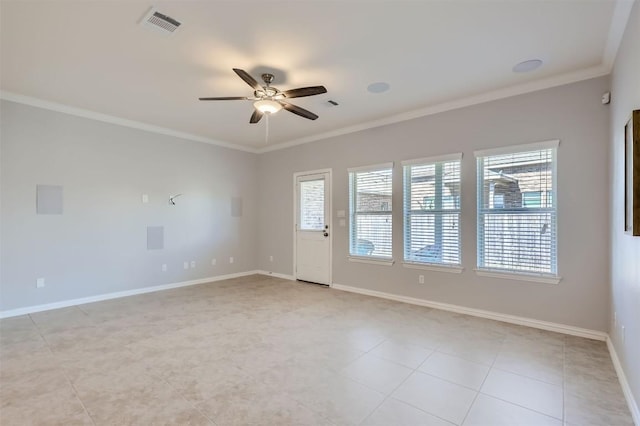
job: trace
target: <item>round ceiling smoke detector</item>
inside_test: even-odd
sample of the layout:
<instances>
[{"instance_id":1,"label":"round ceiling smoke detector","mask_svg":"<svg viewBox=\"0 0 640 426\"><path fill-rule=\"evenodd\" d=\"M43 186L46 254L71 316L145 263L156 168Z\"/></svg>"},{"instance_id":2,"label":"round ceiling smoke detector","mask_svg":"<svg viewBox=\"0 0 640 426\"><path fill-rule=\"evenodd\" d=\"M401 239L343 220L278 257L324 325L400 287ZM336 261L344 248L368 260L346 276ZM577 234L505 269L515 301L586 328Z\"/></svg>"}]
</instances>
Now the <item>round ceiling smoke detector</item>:
<instances>
[{"instance_id":1,"label":"round ceiling smoke detector","mask_svg":"<svg viewBox=\"0 0 640 426\"><path fill-rule=\"evenodd\" d=\"M543 63L543 61L538 59L532 59L534 60L529 60L521 62L517 64L513 67L513 72L520 73L524 73L533 71L539 68Z\"/></svg>"},{"instance_id":2,"label":"round ceiling smoke detector","mask_svg":"<svg viewBox=\"0 0 640 426\"><path fill-rule=\"evenodd\" d=\"M390 85L388 83L384 82L378 82L368 85L367 90L371 93L376 93L376 94L385 92L389 90L390 89Z\"/></svg>"}]
</instances>

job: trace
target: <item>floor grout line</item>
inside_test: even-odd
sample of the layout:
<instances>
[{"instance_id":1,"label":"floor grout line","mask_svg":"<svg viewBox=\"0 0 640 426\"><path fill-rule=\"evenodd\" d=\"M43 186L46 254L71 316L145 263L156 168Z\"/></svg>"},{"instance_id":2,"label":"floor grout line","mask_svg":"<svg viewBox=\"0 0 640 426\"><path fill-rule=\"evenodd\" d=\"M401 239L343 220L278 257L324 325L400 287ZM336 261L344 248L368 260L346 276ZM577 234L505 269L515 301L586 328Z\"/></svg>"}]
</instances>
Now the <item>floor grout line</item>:
<instances>
[{"instance_id":1,"label":"floor grout line","mask_svg":"<svg viewBox=\"0 0 640 426\"><path fill-rule=\"evenodd\" d=\"M81 405L85 413L89 418L93 424L95 426L96 424L95 420L94 420L77 391L66 370L62 367L60 367L65 378L73 391L74 395L78 401ZM42 331L32 317L30 313L28 316L38 332L38 333L45 343L49 352L52 356L56 356L50 344L45 337Z\"/></svg>"},{"instance_id":2,"label":"floor grout line","mask_svg":"<svg viewBox=\"0 0 640 426\"><path fill-rule=\"evenodd\" d=\"M437 379L476 392L463 418L462 423L468 420L472 408L476 405L481 394L485 396L548 418L566 422L567 414L566 396L568 391L567 384L567 378L570 371L567 367L567 357L573 354L573 350L582 346L567 346L567 336L562 342L562 380L561 384L554 383L522 373L500 368L499 365L507 365L499 362L501 354L506 354L509 347L506 342L516 341L512 338L521 336L510 334L510 330L491 327L487 328L469 321L460 322L456 316L450 324L447 323L448 318L441 319L437 317L424 319L415 322L409 331L413 332L417 341L424 341L419 338L429 336L432 329L435 336L446 330L456 344L455 337L457 333L465 333L464 336L472 337L477 329L478 338L480 343L485 342L489 344L500 341L500 348L492 359L490 364L479 362L471 356L460 355L459 351L455 354L457 346L446 346L449 340L444 339L434 348L412 343L399 341L392 337L397 329L399 333L404 329L401 325L405 314L408 321L415 317L414 312L408 313L403 313L391 307L402 305L399 301L391 303L380 316L372 315L378 305L364 304L361 310L346 311L351 304L358 308L358 300L345 300L341 298L325 297L326 293L314 288L306 288L302 291L289 291L297 287L297 283L285 282L291 286L280 286L277 278L269 278L268 282L242 286L237 284L244 284L234 279L234 286L226 287L219 292L205 294L204 298L216 299L222 295L222 300L216 300L215 305L222 305L231 304L237 308L231 309L213 310L217 313L208 323L214 327L217 322L224 322L226 317L234 321L249 321L248 325L257 323L254 321L277 324L273 335L270 328L264 335L264 339L257 339L266 345L262 349L268 350L271 341L275 346L283 334L301 332L304 337L304 328L311 324L312 333L322 329L314 326L312 322L326 320L323 324L330 324L327 343L336 337L340 340L337 344L339 349L348 346L350 340L363 343L374 342L371 346L363 345L367 350L355 349L348 354L356 355L355 358L345 357L349 361L343 364L340 356L336 357L334 352L330 352L332 361L325 364L330 365L337 361L341 367L326 369L337 376L363 387L353 389L367 395L365 388L380 394L383 399L360 421L361 425L386 403L392 400L434 417L442 418L436 415L393 396L395 392L416 374L423 374ZM112 333L114 338L112 343L123 350L116 349L112 360L117 361L116 352L121 353L127 358L127 353L135 355L137 360L140 356L145 357L132 344L157 337L161 337L167 333L179 333L184 329L190 329L199 325L199 323L191 323L188 319L192 316L203 319L208 317L209 309L201 310L207 306L197 304L197 315L193 312L187 312L191 303L196 303L203 299L202 294L196 292L177 289L171 293L179 298L161 298L158 303L146 303L151 299L141 296L136 296L136 300L143 302L136 313L140 313L140 321L147 321L147 328L143 327L131 331L127 331L127 321L123 320L132 312L127 304L125 311L119 313L117 307L108 320L95 324L96 334L91 330L79 330L79 334L73 332L82 320L83 315L91 319L95 318L91 313L94 309L86 310L79 306L77 308L81 314L68 316L66 311L63 316L44 317L28 314L29 321L36 331L31 338L35 345L38 335L46 346L46 352L43 347L39 352L45 360L51 354L55 361L61 360L66 366L58 377L60 380L64 376L91 422L95 425L95 421L89 412L71 379L75 373L73 362L78 357L71 354L65 358L65 351L86 350L98 354L101 346L95 345L106 331L109 338ZM560 418L539 411L486 393L482 391L487 382L490 374L501 372L527 379L532 380L531 384L539 383L561 389L561 396L555 399L555 407L558 408L557 399L562 398L562 409ZM382 392L364 383L340 372L348 366L362 359L367 355L407 370L402 372L407 375L392 389L388 392ZM436 352L488 368L478 390L420 370L423 366ZM400 346L416 347L429 352L422 362L415 367L406 365L391 359L384 358L373 352L387 342L393 342ZM187 400L184 394L161 375L162 370L152 368L144 371L145 375L154 377L174 391L191 407L215 426L215 421L195 406L191 401ZM286 321L278 322L279 314L267 306L263 308L256 303L256 298L264 297L266 302L285 308L284 312L294 314ZM294 398L292 394L284 392L288 398L318 414L328 422L335 423L333 419L326 418L312 408ZM304 320L302 325L293 327L289 332L288 321L296 320L297 316ZM314 349L306 347L303 343L308 340L303 339L292 354ZM287 290L283 294L283 298L271 297L275 287ZM186 304L184 310L169 309L175 300ZM336 299L335 309L324 311L329 313L323 314L323 307L332 301ZM533 334L528 337L522 334L521 338L525 342L536 342L537 337ZM242 356L245 361L253 356L260 356L262 352L258 348L247 356ZM473 355L475 349L474 345L460 347ZM180 319L174 328L170 327L173 317ZM195 328L193 333L186 333L195 337L200 336ZM585 345L584 352L589 354L594 352ZM321 383L314 379L308 382L312 385ZM96 318L100 320L102 312L100 307ZM549 340L543 342L549 342L549 346L560 346ZM145 365L151 367L158 364L148 364L143 361L140 366ZM205 352L209 346L198 345ZM377 334L385 337L376 342ZM167 309L167 312L157 313L158 309ZM68 329L64 328L67 321L72 326ZM151 322L157 319L158 323L155 328ZM371 403L381 396L374 397L372 393ZM558 350L556 361L556 368L560 355ZM19 325L28 329L26 322ZM228 336L233 335L233 331L229 328ZM480 356L484 347L478 348ZM371 404L367 403L362 408L368 408ZM309 312L304 310L309 307L313 307ZM253 308L261 312L252 313ZM510 393L505 393L504 397L510 397ZM529 359L523 354L523 361ZM286 362L280 366L286 369ZM560 415L560 410L556 410L556 415ZM190 316L183 320L182 315ZM100 371L106 372L102 365ZM255 378L255 374L251 372L250 376ZM430 308L428 312L437 312ZM15 346L22 352L21 346ZM112 321L118 322L110 326ZM59 337L57 333L65 333ZM528 404L529 400L521 400ZM201 330L206 333L206 327ZM390 370L394 371L393 367L389 366ZM258 327L260 331L265 327ZM538 370L525 370L525 372ZM335 391L340 390L339 385ZM41 323L36 323L35 318ZM486 349L491 349L490 344ZM301 302L299 296L303 296ZM413 333L407 333L408 337ZM334 391L332 386L329 390ZM300 311L299 315L295 314Z\"/></svg>"},{"instance_id":3,"label":"floor grout line","mask_svg":"<svg viewBox=\"0 0 640 426\"><path fill-rule=\"evenodd\" d=\"M374 409L359 423L361 425L377 411L388 399L392 397L396 390L402 386L417 370L415 367L396 387L392 389ZM386 341L390 341L387 339L378 345L375 347L379 346ZM405 366L404 366L406 368L410 368ZM400 365L395 363L393 364ZM393 361L388 361L391 362ZM423 411L425 410L420 410ZM427 413L430 414L432 413Z\"/></svg>"},{"instance_id":4,"label":"floor grout line","mask_svg":"<svg viewBox=\"0 0 640 426\"><path fill-rule=\"evenodd\" d=\"M492 370L499 355L501 349L504 344L505 338L503 338L500 344L501 348L497 353L483 380L478 389L474 398L460 424L463 425L472 409L477 399L480 394L483 387Z\"/></svg>"}]
</instances>

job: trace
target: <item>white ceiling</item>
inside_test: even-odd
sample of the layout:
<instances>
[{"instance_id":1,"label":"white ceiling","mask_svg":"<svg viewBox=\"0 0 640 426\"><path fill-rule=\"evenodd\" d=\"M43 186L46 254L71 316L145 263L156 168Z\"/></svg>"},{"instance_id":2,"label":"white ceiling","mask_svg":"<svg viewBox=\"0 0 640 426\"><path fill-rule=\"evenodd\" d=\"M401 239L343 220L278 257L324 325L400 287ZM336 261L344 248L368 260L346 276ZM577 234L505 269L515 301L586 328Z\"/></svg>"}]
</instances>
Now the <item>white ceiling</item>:
<instances>
[{"instance_id":1,"label":"white ceiling","mask_svg":"<svg viewBox=\"0 0 640 426\"><path fill-rule=\"evenodd\" d=\"M289 144L427 113L445 104L466 99L480 99L487 93L505 94L608 73L626 18L619 5L630 0L590 0L367 1L155 1L158 10L184 23L176 33L167 37L136 25L148 10L152 2L130 1L1 1L1 87L4 93L18 94L178 131L204 138L259 149L285 143ZM198 96L251 96L251 89L232 72L233 67L245 69L258 79L261 71L270 70L277 76L273 86L283 89L323 84L329 93L291 101L320 115L314 122L283 111L269 119L269 142L265 145L266 119L254 125L248 123L253 107L249 101L199 102ZM510 70L517 62L538 57L546 62L538 71L517 75ZM371 95L366 89L370 82L389 82L391 91ZM338 107L329 107L328 99L340 102Z\"/></svg>"}]
</instances>

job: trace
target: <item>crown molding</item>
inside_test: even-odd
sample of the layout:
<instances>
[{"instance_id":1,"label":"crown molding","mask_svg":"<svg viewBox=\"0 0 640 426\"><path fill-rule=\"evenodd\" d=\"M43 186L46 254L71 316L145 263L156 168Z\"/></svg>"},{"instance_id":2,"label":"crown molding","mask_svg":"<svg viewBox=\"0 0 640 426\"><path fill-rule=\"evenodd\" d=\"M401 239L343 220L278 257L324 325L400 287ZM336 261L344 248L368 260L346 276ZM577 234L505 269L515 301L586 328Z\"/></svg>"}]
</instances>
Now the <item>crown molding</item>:
<instances>
[{"instance_id":1,"label":"crown molding","mask_svg":"<svg viewBox=\"0 0 640 426\"><path fill-rule=\"evenodd\" d=\"M338 129L258 149L257 153L265 153L317 141L326 140L330 138L405 121L493 101L524 94L581 81L603 76L609 74L610 70L602 64L593 67L508 87L468 97L446 102L380 119Z\"/></svg>"},{"instance_id":2,"label":"crown molding","mask_svg":"<svg viewBox=\"0 0 640 426\"><path fill-rule=\"evenodd\" d=\"M317 141L325 140L335 137L449 111L559 86L610 74L632 10L635 0L616 0L601 64L588 68L496 90L481 94L450 101L407 112L330 131L292 140L261 148L256 148L213 139L197 135L92 111L6 91L0 90L1 99L104 122L193 141L206 143L217 146L257 154L265 153Z\"/></svg>"},{"instance_id":3,"label":"crown molding","mask_svg":"<svg viewBox=\"0 0 640 426\"><path fill-rule=\"evenodd\" d=\"M328 140L335 137L427 116L502 99L603 76L610 74L610 69L602 64L597 66L508 87L415 110L371 121L285 142L262 148L254 148L230 143L157 126L74 107L6 91L0 91L0 99L6 100L95 120L151 132L214 145L231 149L260 154L318 141Z\"/></svg>"},{"instance_id":4,"label":"crown molding","mask_svg":"<svg viewBox=\"0 0 640 426\"><path fill-rule=\"evenodd\" d=\"M256 153L264 153L331 138L360 131L383 126L439 113L528 93L598 77L610 74L630 16L635 0L616 0L601 64L588 68L497 90L477 95L435 105L380 119L342 128L281 143L267 147L256 149Z\"/></svg>"},{"instance_id":5,"label":"crown molding","mask_svg":"<svg viewBox=\"0 0 640 426\"><path fill-rule=\"evenodd\" d=\"M612 70L618 50L622 40L635 0L617 0L614 7L614 10L611 21L606 45L604 50L602 63L609 72Z\"/></svg>"},{"instance_id":6,"label":"crown molding","mask_svg":"<svg viewBox=\"0 0 640 426\"><path fill-rule=\"evenodd\" d=\"M96 112L86 109L71 106L15 93L8 91L0 90L0 99L58 112L65 113L71 115L145 131L213 145L225 148L243 151L253 153L257 153L256 149L249 147L226 142L188 133L132 120Z\"/></svg>"}]
</instances>

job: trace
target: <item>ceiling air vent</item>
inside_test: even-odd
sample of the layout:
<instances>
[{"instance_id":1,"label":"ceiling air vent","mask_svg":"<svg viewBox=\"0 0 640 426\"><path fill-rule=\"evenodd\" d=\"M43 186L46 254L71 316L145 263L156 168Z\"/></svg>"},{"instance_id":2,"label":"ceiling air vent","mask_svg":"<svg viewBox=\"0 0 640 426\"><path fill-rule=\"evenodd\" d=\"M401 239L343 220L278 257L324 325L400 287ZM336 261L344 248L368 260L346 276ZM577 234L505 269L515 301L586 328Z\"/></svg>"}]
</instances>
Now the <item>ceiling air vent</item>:
<instances>
[{"instance_id":1,"label":"ceiling air vent","mask_svg":"<svg viewBox=\"0 0 640 426\"><path fill-rule=\"evenodd\" d=\"M181 25L181 23L173 18L159 12L154 8L152 7L149 11L143 18L140 23L141 26L168 35L173 34Z\"/></svg>"}]
</instances>

